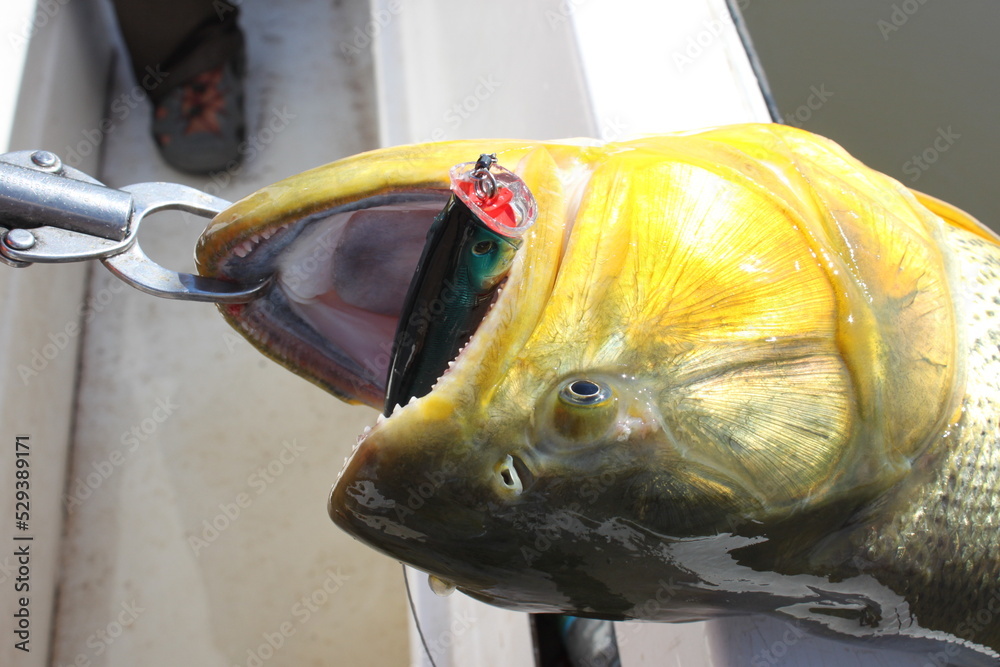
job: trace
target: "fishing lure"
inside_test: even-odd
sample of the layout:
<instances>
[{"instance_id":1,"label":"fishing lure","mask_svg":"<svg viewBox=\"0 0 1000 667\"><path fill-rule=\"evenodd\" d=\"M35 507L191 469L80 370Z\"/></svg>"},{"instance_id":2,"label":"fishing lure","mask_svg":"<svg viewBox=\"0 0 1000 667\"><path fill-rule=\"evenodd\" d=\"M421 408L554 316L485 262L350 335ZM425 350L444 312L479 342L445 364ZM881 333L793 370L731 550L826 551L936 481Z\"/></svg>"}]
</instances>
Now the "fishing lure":
<instances>
[{"instance_id":1,"label":"fishing lure","mask_svg":"<svg viewBox=\"0 0 1000 667\"><path fill-rule=\"evenodd\" d=\"M443 210L433 222L403 306L394 342L386 392L385 414L390 416L395 406L426 394L466 343L491 305L510 268L523 236L536 218L536 203L529 190L517 175L496 164L496 155L484 154L476 162L457 165L450 172L452 194Z\"/></svg>"}]
</instances>

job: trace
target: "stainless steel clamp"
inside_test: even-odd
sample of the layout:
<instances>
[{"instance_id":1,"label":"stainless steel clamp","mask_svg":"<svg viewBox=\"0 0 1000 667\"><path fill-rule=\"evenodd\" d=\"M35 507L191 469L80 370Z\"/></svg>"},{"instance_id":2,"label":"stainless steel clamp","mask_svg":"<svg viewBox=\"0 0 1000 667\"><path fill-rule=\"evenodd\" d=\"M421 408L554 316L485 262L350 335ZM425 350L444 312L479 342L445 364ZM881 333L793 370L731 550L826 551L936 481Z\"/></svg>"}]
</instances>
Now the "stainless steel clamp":
<instances>
[{"instance_id":1,"label":"stainless steel clamp","mask_svg":"<svg viewBox=\"0 0 1000 667\"><path fill-rule=\"evenodd\" d=\"M20 151L0 155L0 261L15 267L26 267L33 263L56 263L100 259L114 275L139 290L165 298L222 303L244 303L256 298L269 287L269 279L253 285L242 285L228 281L169 270L152 261L137 244L137 233L142 220L156 211L179 210L210 218L229 206L230 202L184 185L168 183L141 183L118 189L109 188L78 170L63 164L56 154L46 151Z\"/></svg>"}]
</instances>

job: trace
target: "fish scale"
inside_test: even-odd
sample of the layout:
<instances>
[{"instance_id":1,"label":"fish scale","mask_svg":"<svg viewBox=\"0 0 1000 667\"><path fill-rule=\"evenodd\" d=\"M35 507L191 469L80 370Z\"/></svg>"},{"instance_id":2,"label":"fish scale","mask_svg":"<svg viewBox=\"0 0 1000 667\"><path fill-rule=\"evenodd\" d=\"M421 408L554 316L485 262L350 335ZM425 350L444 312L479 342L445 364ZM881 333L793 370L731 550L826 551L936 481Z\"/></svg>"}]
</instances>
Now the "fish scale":
<instances>
[{"instance_id":1,"label":"fish scale","mask_svg":"<svg viewBox=\"0 0 1000 667\"><path fill-rule=\"evenodd\" d=\"M1000 430L994 397L1000 395L1000 251L997 247L961 229L946 228L945 232L957 258L962 275L962 303L968 326L965 343L968 347L967 382L961 417L948 436L937 443L939 451L927 480L918 485L901 487L885 510L886 518L865 531L861 546L863 557L891 588L912 600L912 611L923 623L941 627L967 623L972 632L958 633L971 641L995 647L1000 645L1000 491Z\"/></svg>"}]
</instances>

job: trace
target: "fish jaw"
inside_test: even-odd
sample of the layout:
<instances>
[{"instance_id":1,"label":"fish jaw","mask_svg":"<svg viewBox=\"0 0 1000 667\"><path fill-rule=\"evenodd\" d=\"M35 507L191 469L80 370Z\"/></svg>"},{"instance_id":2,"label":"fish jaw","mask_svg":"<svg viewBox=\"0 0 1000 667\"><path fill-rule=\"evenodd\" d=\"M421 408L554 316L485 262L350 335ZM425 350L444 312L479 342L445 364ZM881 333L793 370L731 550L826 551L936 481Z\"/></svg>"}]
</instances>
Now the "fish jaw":
<instances>
[{"instance_id":1,"label":"fish jaw","mask_svg":"<svg viewBox=\"0 0 1000 667\"><path fill-rule=\"evenodd\" d=\"M400 409L389 420L382 420L359 440L359 446L347 462L331 492L328 510L336 525L364 543L392 557L441 577L465 590L483 591L497 587L503 581L519 580L522 592L537 587L520 567L470 567L470 563L495 564L500 553L513 565L517 544L510 521L519 519L500 502L504 491L490 483L495 471L482 450L485 444L478 441L449 400L428 396Z\"/></svg>"}]
</instances>

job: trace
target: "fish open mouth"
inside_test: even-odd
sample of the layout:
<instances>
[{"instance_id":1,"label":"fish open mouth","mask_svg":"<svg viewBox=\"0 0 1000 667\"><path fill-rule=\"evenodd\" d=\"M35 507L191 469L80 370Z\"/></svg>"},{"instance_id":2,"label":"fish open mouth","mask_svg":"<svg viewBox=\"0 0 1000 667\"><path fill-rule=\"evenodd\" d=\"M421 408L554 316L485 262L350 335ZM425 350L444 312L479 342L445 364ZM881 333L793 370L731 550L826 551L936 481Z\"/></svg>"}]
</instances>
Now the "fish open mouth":
<instances>
[{"instance_id":1,"label":"fish open mouth","mask_svg":"<svg viewBox=\"0 0 1000 667\"><path fill-rule=\"evenodd\" d=\"M201 273L248 283L270 278L273 286L265 295L248 303L220 306L225 318L266 355L346 401L381 408L390 397L405 403L413 396L426 394L435 380L447 372L497 296L523 234L535 219L535 201L520 177L496 164L496 155L481 155L478 162L469 162L468 147L447 146L448 155L407 156L404 148L362 155L308 172L255 193L216 216L201 239L196 253ZM419 391L399 379L400 375L421 376ZM453 293L447 298L439 298L441 285ZM450 323L442 330L440 319Z\"/></svg>"},{"instance_id":2,"label":"fish open mouth","mask_svg":"<svg viewBox=\"0 0 1000 667\"><path fill-rule=\"evenodd\" d=\"M406 296L430 227L450 197L449 190L428 190L379 196L306 217L284 225L264 229L233 242L229 255L220 262L222 275L243 282L274 276L274 285L267 295L250 303L222 307L225 317L265 353L343 399L382 408L394 339Z\"/></svg>"}]
</instances>

